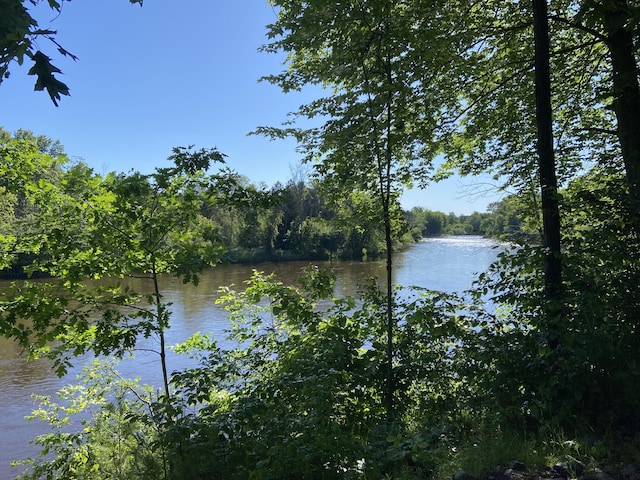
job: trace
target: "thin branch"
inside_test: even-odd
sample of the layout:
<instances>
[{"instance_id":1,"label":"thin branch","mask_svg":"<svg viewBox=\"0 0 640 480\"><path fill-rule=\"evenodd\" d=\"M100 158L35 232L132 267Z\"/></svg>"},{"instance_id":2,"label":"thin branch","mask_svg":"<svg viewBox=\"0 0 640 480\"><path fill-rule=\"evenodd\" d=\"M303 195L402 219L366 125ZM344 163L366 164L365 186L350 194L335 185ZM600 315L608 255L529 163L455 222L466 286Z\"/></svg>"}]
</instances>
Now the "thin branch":
<instances>
[{"instance_id":1,"label":"thin branch","mask_svg":"<svg viewBox=\"0 0 640 480\"><path fill-rule=\"evenodd\" d=\"M607 36L596 30L574 21L558 15L549 15L548 17L549 19L576 29L589 34L593 36L603 42L608 43L609 40Z\"/></svg>"},{"instance_id":2,"label":"thin branch","mask_svg":"<svg viewBox=\"0 0 640 480\"><path fill-rule=\"evenodd\" d=\"M584 128L579 130L579 131L592 133L598 133L617 136L619 134L618 130L613 130L604 128L592 127L590 128Z\"/></svg>"},{"instance_id":3,"label":"thin branch","mask_svg":"<svg viewBox=\"0 0 640 480\"><path fill-rule=\"evenodd\" d=\"M156 350L148 348L134 348L133 351L144 352L148 352L160 355L160 352Z\"/></svg>"},{"instance_id":4,"label":"thin branch","mask_svg":"<svg viewBox=\"0 0 640 480\"><path fill-rule=\"evenodd\" d=\"M440 126L444 128L445 125L454 125L467 113L492 94L499 90L506 85L512 80L519 77L524 73L531 70L533 67L533 63L529 63L525 68L516 71L511 75L508 76L491 88L486 89L482 94L468 103L467 107L463 108L451 118L444 121Z\"/></svg>"},{"instance_id":5,"label":"thin branch","mask_svg":"<svg viewBox=\"0 0 640 480\"><path fill-rule=\"evenodd\" d=\"M584 49L582 48L593 46L602 42L598 39L594 39L594 40L569 47L567 47L557 50L552 51L550 54L551 57L561 56L574 51Z\"/></svg>"}]
</instances>

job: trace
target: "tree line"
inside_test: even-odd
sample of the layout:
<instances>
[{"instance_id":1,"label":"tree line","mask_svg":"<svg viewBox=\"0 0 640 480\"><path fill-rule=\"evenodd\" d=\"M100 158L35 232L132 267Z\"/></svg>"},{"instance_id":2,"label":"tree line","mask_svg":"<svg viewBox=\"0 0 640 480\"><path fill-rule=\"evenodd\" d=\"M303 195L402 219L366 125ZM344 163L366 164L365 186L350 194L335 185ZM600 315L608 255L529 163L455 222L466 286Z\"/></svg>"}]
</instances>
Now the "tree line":
<instances>
[{"instance_id":1,"label":"tree line","mask_svg":"<svg viewBox=\"0 0 640 480\"><path fill-rule=\"evenodd\" d=\"M524 205L514 196L507 196L501 200L490 203L487 208L487 212L474 212L470 214L462 214L458 215L452 212L448 213L426 209L422 207L415 207L405 213L406 221L420 231L421 236L458 235L481 235L503 240L512 241L518 239L522 241L527 240L536 241L536 226L526 221L527 216L524 212Z\"/></svg>"},{"instance_id":2,"label":"tree line","mask_svg":"<svg viewBox=\"0 0 640 480\"><path fill-rule=\"evenodd\" d=\"M382 226L372 218L358 214L363 207L353 202L332 203L323 193L322 183L296 173L293 179L267 187L256 187L248 178L227 171L227 198L219 198L219 202L206 202L204 191L200 215L215 225L221 246L225 248L224 261L235 263L266 261L348 259L378 258L385 253ZM443 235L487 235L503 238L521 233L521 222L516 209L507 209L508 201L504 200L490 205L490 212L467 215L446 214L417 207L403 213L398 222L403 224L404 234L393 241L393 250L402 248L426 236ZM35 135L27 130L19 130L12 134L0 128L0 135L3 151L8 152L16 148L33 149L30 160L34 168L29 181L36 183L43 181L64 184L81 172L92 177L96 182L105 181L104 177L94 172L83 162L69 162L61 144L43 135ZM3 205L0 218L3 231L18 233L27 232L32 228L29 222L39 212L23 191L8 191L10 177L7 175L0 200ZM22 266L30 260L23 256L17 256L15 263L1 272L4 277L23 276ZM261 195L261 201L252 201L257 195ZM9 172L10 164L5 164L4 171Z\"/></svg>"}]
</instances>

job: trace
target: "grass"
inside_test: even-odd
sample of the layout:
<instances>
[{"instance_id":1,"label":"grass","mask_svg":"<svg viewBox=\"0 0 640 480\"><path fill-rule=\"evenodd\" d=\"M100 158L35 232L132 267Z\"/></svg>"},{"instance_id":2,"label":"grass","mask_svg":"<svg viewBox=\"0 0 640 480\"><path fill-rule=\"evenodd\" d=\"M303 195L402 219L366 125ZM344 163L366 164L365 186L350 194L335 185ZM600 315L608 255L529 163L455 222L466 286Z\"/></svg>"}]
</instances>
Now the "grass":
<instances>
[{"instance_id":1,"label":"grass","mask_svg":"<svg viewBox=\"0 0 640 480\"><path fill-rule=\"evenodd\" d=\"M546 433L535 436L526 436L521 433L499 429L484 431L468 438L454 447L449 447L448 455L441 455L441 459L430 477L434 480L451 480L453 474L462 470L482 479L499 469L505 470L513 460L524 463L528 473L543 472L553 466L561 463L569 470L570 478L576 478L579 471L596 467L618 470L626 465L640 465L640 436L634 440L624 441L614 436L605 439L581 438L571 438L548 429ZM407 471L407 475L400 476L397 480L406 480L425 477L411 476Z\"/></svg>"}]
</instances>

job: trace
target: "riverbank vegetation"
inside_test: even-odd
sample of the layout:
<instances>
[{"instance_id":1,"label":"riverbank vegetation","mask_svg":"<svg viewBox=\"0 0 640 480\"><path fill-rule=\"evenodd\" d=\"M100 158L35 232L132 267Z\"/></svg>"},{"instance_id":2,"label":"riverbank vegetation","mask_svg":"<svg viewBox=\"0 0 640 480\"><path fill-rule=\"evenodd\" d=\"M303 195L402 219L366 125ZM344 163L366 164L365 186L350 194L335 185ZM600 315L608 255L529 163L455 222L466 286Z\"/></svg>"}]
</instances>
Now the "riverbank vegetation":
<instances>
[{"instance_id":1,"label":"riverbank vegetation","mask_svg":"<svg viewBox=\"0 0 640 480\"><path fill-rule=\"evenodd\" d=\"M372 200L359 199L349 202L333 202L326 194L321 183L296 172L291 180L268 187L256 185L228 169L217 177L216 201L212 201L212 192L202 185L193 194L200 196L198 215L210 223L224 252L219 261L253 263L264 261L351 259L378 258L386 252L382 225L363 211ZM98 188L108 189L113 176L118 176L130 182L141 174L135 172L101 175L95 173L83 162L69 162L60 142L21 129L13 134L0 129L3 151L16 156L16 160L31 163L25 178L35 185L49 183L79 201L83 190L63 191L69 183L80 189L80 181L90 181ZM506 199L491 205L491 212L462 215L425 210L419 207L403 212L397 221L403 233L393 239L392 249L399 249L425 236L474 234L499 237L523 232L522 223L510 200ZM7 173L4 181L0 219L4 231L20 236L28 235L40 208L27 192L9 184L14 174L12 164L6 163L3 168ZM22 252L16 255L0 274L6 278L26 275L22 268L34 259ZM154 174L145 179L154 181Z\"/></svg>"},{"instance_id":2,"label":"riverbank vegetation","mask_svg":"<svg viewBox=\"0 0 640 480\"><path fill-rule=\"evenodd\" d=\"M284 127L261 127L256 133L297 138L305 164L314 165L309 183L300 178L274 189L256 187L223 166L224 155L215 149L175 148L168 165L153 172L97 175L81 163L64 166L60 145L43 137L4 134L0 144L1 269L20 264L26 274L41 272L50 278L15 282L4 289L0 305L0 333L20 343L34 357L51 357L62 374L80 353L118 357L135 350L141 338L154 338L165 384L157 391L119 377L110 364L88 365L81 383L64 390L59 401L44 397L34 416L51 424L52 432L37 438L43 454L28 461L24 478L123 479L447 478L463 469L454 479L497 478L496 467L517 459L556 477L575 478L600 466L597 478L636 478L640 459L640 313L640 179L640 88L637 75L638 9L627 0L559 2L465 2L343 2L271 0L278 13L263 50L287 53L287 70L267 78L286 92L321 83L327 96L302 107ZM174 372L166 363L164 333L171 323L171 306L158 286L158 276L167 272L196 285L201 269L254 250L279 255L364 257L385 252L390 279L394 247L423 234L482 232L508 236L510 244L470 291L453 294L365 282L358 298L332 298L332 274L310 266L295 287L257 272L243 289L225 288L218 301L229 310L231 344L199 332L175 350L193 357L194 367ZM513 194L492 207L491 215L475 214L464 218L418 209L403 213L397 198L410 185L424 186L454 170L463 174L489 172ZM150 295L124 288L121 278L134 275L154 286ZM309 128L296 128L296 118L320 122ZM443 155L445 166L434 171L433 160Z\"/></svg>"}]
</instances>

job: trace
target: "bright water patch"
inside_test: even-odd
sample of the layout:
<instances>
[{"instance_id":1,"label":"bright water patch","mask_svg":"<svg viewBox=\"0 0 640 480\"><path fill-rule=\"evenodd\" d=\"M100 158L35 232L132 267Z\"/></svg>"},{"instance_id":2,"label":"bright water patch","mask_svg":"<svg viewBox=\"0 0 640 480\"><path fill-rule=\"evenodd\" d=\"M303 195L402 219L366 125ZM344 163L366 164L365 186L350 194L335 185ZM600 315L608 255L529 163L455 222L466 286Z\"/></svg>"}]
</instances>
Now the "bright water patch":
<instances>
[{"instance_id":1,"label":"bright water patch","mask_svg":"<svg viewBox=\"0 0 640 480\"><path fill-rule=\"evenodd\" d=\"M396 271L394 282L399 285L406 286L415 286L452 293L459 293L471 287L473 282L480 273L484 272L497 257L504 245L494 240L478 236L457 236L453 237L440 237L426 238L409 249L405 254L398 257L395 267Z\"/></svg>"}]
</instances>

